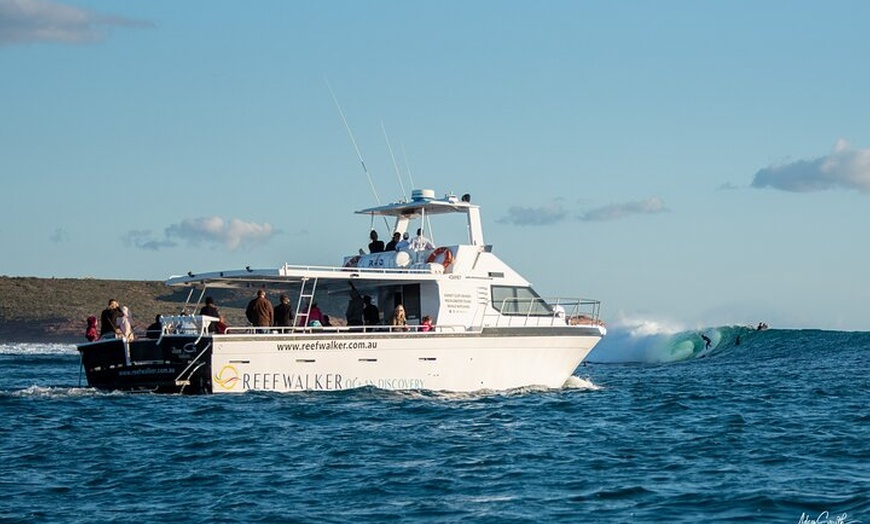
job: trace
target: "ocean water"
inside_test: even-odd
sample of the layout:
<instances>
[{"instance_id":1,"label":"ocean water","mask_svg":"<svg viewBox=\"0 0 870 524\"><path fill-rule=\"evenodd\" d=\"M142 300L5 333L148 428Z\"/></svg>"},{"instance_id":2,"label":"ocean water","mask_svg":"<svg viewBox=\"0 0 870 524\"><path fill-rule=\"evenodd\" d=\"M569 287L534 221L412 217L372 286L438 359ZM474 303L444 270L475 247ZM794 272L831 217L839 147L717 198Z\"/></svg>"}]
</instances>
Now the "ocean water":
<instances>
[{"instance_id":1,"label":"ocean water","mask_svg":"<svg viewBox=\"0 0 870 524\"><path fill-rule=\"evenodd\" d=\"M708 350L697 332L666 334L611 333L564 388L466 394L402 393L365 389L334 393L179 396L98 392L81 386L78 356L72 345L0 344L0 416L0 522L360 522L870 522L870 333L720 327L702 331L712 340Z\"/></svg>"}]
</instances>

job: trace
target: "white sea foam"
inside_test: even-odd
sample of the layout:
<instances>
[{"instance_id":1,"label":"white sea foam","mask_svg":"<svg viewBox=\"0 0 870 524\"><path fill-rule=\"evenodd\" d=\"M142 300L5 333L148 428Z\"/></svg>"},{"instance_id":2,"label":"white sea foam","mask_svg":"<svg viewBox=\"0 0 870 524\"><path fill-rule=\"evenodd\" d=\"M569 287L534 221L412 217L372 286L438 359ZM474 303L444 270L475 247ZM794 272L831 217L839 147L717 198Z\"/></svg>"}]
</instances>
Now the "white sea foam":
<instances>
[{"instance_id":1,"label":"white sea foam","mask_svg":"<svg viewBox=\"0 0 870 524\"><path fill-rule=\"evenodd\" d=\"M122 393L110 393L100 392L92 388L84 387L50 387L33 385L22 389L7 392L10 396L17 397L57 398L64 397L84 397L97 395L120 394Z\"/></svg>"},{"instance_id":2,"label":"white sea foam","mask_svg":"<svg viewBox=\"0 0 870 524\"><path fill-rule=\"evenodd\" d=\"M72 344L56 343L28 343L24 342L18 343L6 343L0 342L0 354L19 355L24 355L31 354L35 355L42 354L53 354L64 355L77 354L76 346Z\"/></svg>"},{"instance_id":3,"label":"white sea foam","mask_svg":"<svg viewBox=\"0 0 870 524\"><path fill-rule=\"evenodd\" d=\"M572 389L591 390L593 391L602 389L601 386L596 385L590 380L586 378L583 378L572 375L568 379L563 386L563 389Z\"/></svg>"}]
</instances>

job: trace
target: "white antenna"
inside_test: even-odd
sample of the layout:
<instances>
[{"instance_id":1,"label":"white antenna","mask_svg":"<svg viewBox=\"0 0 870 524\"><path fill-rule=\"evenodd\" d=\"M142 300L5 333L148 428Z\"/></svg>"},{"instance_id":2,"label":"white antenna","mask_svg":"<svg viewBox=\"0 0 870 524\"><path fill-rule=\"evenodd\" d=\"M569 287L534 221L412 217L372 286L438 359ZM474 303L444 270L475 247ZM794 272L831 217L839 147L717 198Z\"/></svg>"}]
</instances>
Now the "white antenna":
<instances>
[{"instance_id":1,"label":"white antenna","mask_svg":"<svg viewBox=\"0 0 870 524\"><path fill-rule=\"evenodd\" d=\"M408 159L408 158L405 151L404 144L402 144L402 153L404 158L409 179L412 188L416 187L414 183L410 166Z\"/></svg>"},{"instance_id":2,"label":"white antenna","mask_svg":"<svg viewBox=\"0 0 870 524\"><path fill-rule=\"evenodd\" d=\"M401 178L401 174L392 148L386 131L385 126L383 121L381 121L381 125L384 135L391 157L394 167L400 185L401 193L404 198L408 196L406 192Z\"/></svg>"},{"instance_id":3,"label":"white antenna","mask_svg":"<svg viewBox=\"0 0 870 524\"><path fill-rule=\"evenodd\" d=\"M377 205L380 206L381 204L379 197L375 188L370 174L363 159L352 132L349 126L341 107L329 82L325 77L325 80L333 100L347 131L359 160L365 173L376 200Z\"/></svg>"}]
</instances>

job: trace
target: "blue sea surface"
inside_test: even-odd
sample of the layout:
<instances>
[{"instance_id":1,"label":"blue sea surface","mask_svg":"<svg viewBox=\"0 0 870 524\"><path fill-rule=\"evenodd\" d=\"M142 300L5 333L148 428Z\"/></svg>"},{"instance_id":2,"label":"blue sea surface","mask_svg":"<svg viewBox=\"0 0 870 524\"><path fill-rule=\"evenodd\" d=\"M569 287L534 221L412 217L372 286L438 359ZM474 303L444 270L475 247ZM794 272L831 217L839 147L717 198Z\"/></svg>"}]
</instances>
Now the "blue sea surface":
<instances>
[{"instance_id":1,"label":"blue sea surface","mask_svg":"<svg viewBox=\"0 0 870 524\"><path fill-rule=\"evenodd\" d=\"M758 332L734 326L706 330L714 345L707 349L696 333L632 337L618 333L601 344L565 388L467 394L386 391L366 389L329 393L261 394L187 396L96 392L80 384L79 358L73 345L0 344L3 383L0 389L0 522L335 522L803 522L870 522L870 333L774 329Z\"/></svg>"}]
</instances>

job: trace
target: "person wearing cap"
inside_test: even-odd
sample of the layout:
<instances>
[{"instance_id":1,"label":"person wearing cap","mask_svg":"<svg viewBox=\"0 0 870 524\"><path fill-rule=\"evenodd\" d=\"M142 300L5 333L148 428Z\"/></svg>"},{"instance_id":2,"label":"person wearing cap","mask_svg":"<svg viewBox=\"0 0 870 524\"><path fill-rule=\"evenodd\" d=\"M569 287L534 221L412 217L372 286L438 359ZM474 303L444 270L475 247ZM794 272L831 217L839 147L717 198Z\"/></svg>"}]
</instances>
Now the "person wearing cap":
<instances>
[{"instance_id":1,"label":"person wearing cap","mask_svg":"<svg viewBox=\"0 0 870 524\"><path fill-rule=\"evenodd\" d=\"M396 251L401 251L409 248L410 246L409 236L408 231L404 232L401 240L397 242L396 247Z\"/></svg>"}]
</instances>

